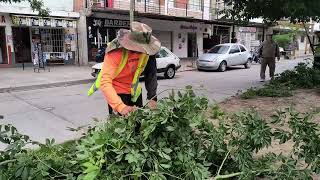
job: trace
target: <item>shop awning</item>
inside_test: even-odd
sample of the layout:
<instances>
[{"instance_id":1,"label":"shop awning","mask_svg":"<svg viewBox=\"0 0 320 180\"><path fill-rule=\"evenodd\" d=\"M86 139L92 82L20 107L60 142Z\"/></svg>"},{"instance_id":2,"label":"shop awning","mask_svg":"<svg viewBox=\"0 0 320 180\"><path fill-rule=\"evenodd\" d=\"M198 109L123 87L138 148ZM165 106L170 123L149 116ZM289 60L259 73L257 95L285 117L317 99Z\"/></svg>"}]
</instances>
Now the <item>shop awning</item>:
<instances>
[{"instance_id":1,"label":"shop awning","mask_svg":"<svg viewBox=\"0 0 320 180\"><path fill-rule=\"evenodd\" d=\"M15 15L11 15L12 21L13 24L17 26L23 26L38 27L42 27L67 28L76 28L77 26L77 20L73 19L65 18L45 17L33 16Z\"/></svg>"},{"instance_id":2,"label":"shop awning","mask_svg":"<svg viewBox=\"0 0 320 180\"><path fill-rule=\"evenodd\" d=\"M230 20L224 20L220 19L218 20L214 20L198 19L190 17L182 17L166 15L161 14L149 13L143 13L135 11L135 15L139 20L139 17L149 18L152 19L156 19L174 21L178 21L195 22L200 23L217 25L226 26L231 26L233 25L251 27L259 27L263 28L267 26L266 25L262 23L251 22L245 23L234 22ZM120 15L129 15L129 11L128 10L108 9L92 9L93 12L100 13L108 13Z\"/></svg>"}]
</instances>

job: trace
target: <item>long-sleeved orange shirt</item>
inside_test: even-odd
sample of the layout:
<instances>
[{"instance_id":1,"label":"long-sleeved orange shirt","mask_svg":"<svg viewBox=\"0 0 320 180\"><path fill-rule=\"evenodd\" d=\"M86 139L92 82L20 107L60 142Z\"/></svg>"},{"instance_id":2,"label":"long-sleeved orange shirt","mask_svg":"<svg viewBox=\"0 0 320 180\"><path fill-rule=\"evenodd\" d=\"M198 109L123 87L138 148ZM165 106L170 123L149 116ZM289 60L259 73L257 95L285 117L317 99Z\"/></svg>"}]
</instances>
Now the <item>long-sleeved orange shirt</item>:
<instances>
[{"instance_id":1,"label":"long-sleeved orange shirt","mask_svg":"<svg viewBox=\"0 0 320 180\"><path fill-rule=\"evenodd\" d=\"M122 49L118 49L108 53L106 53L104 61L102 70L101 85L101 89L106 99L111 107L118 112L121 112L126 106L122 101L118 94L131 94L131 86L133 79L135 73L138 65L140 53L128 51L128 59L127 63L119 75L115 78L115 73L118 68L122 58Z\"/></svg>"}]
</instances>

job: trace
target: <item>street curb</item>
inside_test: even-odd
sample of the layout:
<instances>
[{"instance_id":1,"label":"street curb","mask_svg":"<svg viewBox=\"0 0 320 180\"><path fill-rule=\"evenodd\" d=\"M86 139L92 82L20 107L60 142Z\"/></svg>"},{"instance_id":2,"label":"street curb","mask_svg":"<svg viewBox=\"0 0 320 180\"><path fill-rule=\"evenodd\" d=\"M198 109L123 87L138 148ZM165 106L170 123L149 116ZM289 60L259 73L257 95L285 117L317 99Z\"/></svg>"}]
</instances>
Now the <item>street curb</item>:
<instances>
[{"instance_id":1,"label":"street curb","mask_svg":"<svg viewBox=\"0 0 320 180\"><path fill-rule=\"evenodd\" d=\"M91 79L87 79L71 81L63 82L52 83L44 84L33 85L25 86L12 87L6 88L0 88L0 93L13 92L25 91L41 89L52 88L56 87L60 87L76 85L92 83L94 80L92 77Z\"/></svg>"},{"instance_id":2,"label":"street curb","mask_svg":"<svg viewBox=\"0 0 320 180\"><path fill-rule=\"evenodd\" d=\"M58 87L70 86L75 85L86 84L94 82L95 79L91 78L92 79L75 80L76 81L59 82L55 83L41 84L25 86L21 86L4 88L0 88L0 93L12 92L27 91L31 90L44 89ZM191 68L193 69L189 69L177 71L178 72L183 72L194 71L197 69L195 68Z\"/></svg>"}]
</instances>

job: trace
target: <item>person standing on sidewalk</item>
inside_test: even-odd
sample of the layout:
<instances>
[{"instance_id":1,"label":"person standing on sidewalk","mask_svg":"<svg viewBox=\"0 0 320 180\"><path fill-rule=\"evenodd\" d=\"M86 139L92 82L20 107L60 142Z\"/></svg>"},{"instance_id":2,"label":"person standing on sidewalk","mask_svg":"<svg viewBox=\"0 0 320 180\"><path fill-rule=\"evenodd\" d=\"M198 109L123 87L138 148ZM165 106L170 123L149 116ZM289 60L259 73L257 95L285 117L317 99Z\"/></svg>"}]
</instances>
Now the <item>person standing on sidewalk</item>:
<instances>
[{"instance_id":1,"label":"person standing on sidewalk","mask_svg":"<svg viewBox=\"0 0 320 180\"><path fill-rule=\"evenodd\" d=\"M264 82L266 78L265 75L266 68L267 66L269 67L270 77L273 81L274 78L276 65L276 59L275 61L276 56L279 62L280 58L280 52L278 44L272 39L273 34L272 33L268 33L267 36L266 41L264 41L261 45L260 50L260 54L262 58L261 66L261 70L260 74L261 82Z\"/></svg>"},{"instance_id":2,"label":"person standing on sidewalk","mask_svg":"<svg viewBox=\"0 0 320 180\"><path fill-rule=\"evenodd\" d=\"M139 83L139 78L144 71L145 84L147 91L147 99L150 100L149 105L150 108L155 108L157 103L156 95L157 87L157 71L155 54L159 52L161 45L160 41L153 36L152 35L152 30L148 25L133 21L131 31L123 29L119 31L116 39L109 43L105 53L106 53L104 60L103 66L96 81L88 91L89 96L93 94L97 89L101 89L109 105L109 113L113 115L113 112L119 113L124 116L135 110L135 106L141 107L143 106L142 95L142 89Z\"/></svg>"}]
</instances>

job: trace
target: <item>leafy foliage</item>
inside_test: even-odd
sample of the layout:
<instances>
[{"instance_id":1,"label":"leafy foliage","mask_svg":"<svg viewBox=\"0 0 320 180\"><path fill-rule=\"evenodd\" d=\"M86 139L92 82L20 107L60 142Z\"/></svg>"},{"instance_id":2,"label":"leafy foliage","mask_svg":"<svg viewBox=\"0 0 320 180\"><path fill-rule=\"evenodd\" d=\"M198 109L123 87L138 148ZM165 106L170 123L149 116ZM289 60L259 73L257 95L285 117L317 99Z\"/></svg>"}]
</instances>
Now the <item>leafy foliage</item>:
<instances>
[{"instance_id":1,"label":"leafy foliage","mask_svg":"<svg viewBox=\"0 0 320 180\"><path fill-rule=\"evenodd\" d=\"M293 90L295 90L299 88L304 88L309 89L316 88L320 87L320 70L318 69L312 68L307 65L308 64L301 63L293 70L288 70L284 72L279 75L273 80L268 84L261 88L251 88L241 95L241 97L246 99L253 98L258 96L269 97L285 97L292 96L293 94Z\"/></svg>"},{"instance_id":2,"label":"leafy foliage","mask_svg":"<svg viewBox=\"0 0 320 180\"><path fill-rule=\"evenodd\" d=\"M157 110L140 109L127 117L114 117L108 121L90 129L84 137L75 142L71 142L61 145L54 145L54 140L47 140L45 145L31 141L25 136L18 133L13 126L3 126L0 130L0 136L7 147L4 151L0 151L0 179L82 179L86 180L101 179L148 179L157 180L174 179L199 180L212 178L219 179L227 179L235 177L239 179L253 179L258 176L273 179L310 179L312 173L319 173L320 137L318 125L312 122L312 114L301 114L290 109L279 111L271 117L272 122L264 120L258 113L251 111L240 112L233 115L229 115L221 110L217 105L209 108L207 98L196 97L190 86L185 93L172 94L169 98L162 99ZM272 153L257 155L262 150L270 146L275 141L280 143L295 142L292 151L288 156ZM39 145L39 149L33 150L25 150L28 143ZM289 123L290 130L280 129L284 123ZM310 166L301 166L302 162Z\"/></svg>"},{"instance_id":3,"label":"leafy foliage","mask_svg":"<svg viewBox=\"0 0 320 180\"><path fill-rule=\"evenodd\" d=\"M316 49L315 47L315 54L316 56L320 56L320 47L319 45Z\"/></svg>"},{"instance_id":4,"label":"leafy foliage","mask_svg":"<svg viewBox=\"0 0 320 180\"><path fill-rule=\"evenodd\" d=\"M25 1L29 2L30 4L30 6L33 11L37 11L39 12L39 16L49 16L50 10L48 8L44 8L44 4L42 0L0 0L0 2L11 3L19 3Z\"/></svg>"},{"instance_id":5,"label":"leafy foliage","mask_svg":"<svg viewBox=\"0 0 320 180\"><path fill-rule=\"evenodd\" d=\"M279 46L285 48L285 49L288 48L289 44L292 42L292 38L290 34L283 34L279 35L275 35L273 38L277 43Z\"/></svg>"},{"instance_id":6,"label":"leafy foliage","mask_svg":"<svg viewBox=\"0 0 320 180\"><path fill-rule=\"evenodd\" d=\"M233 7L232 9L227 11L227 14L232 15L236 15L232 17L237 20L248 21L254 18L262 18L268 22L274 22L280 20L284 18L288 19L292 22L309 22L310 19L319 20L320 8L320 4L318 0L307 0L309 1L301 0L233 0L231 1L227 1L227 4Z\"/></svg>"}]
</instances>

